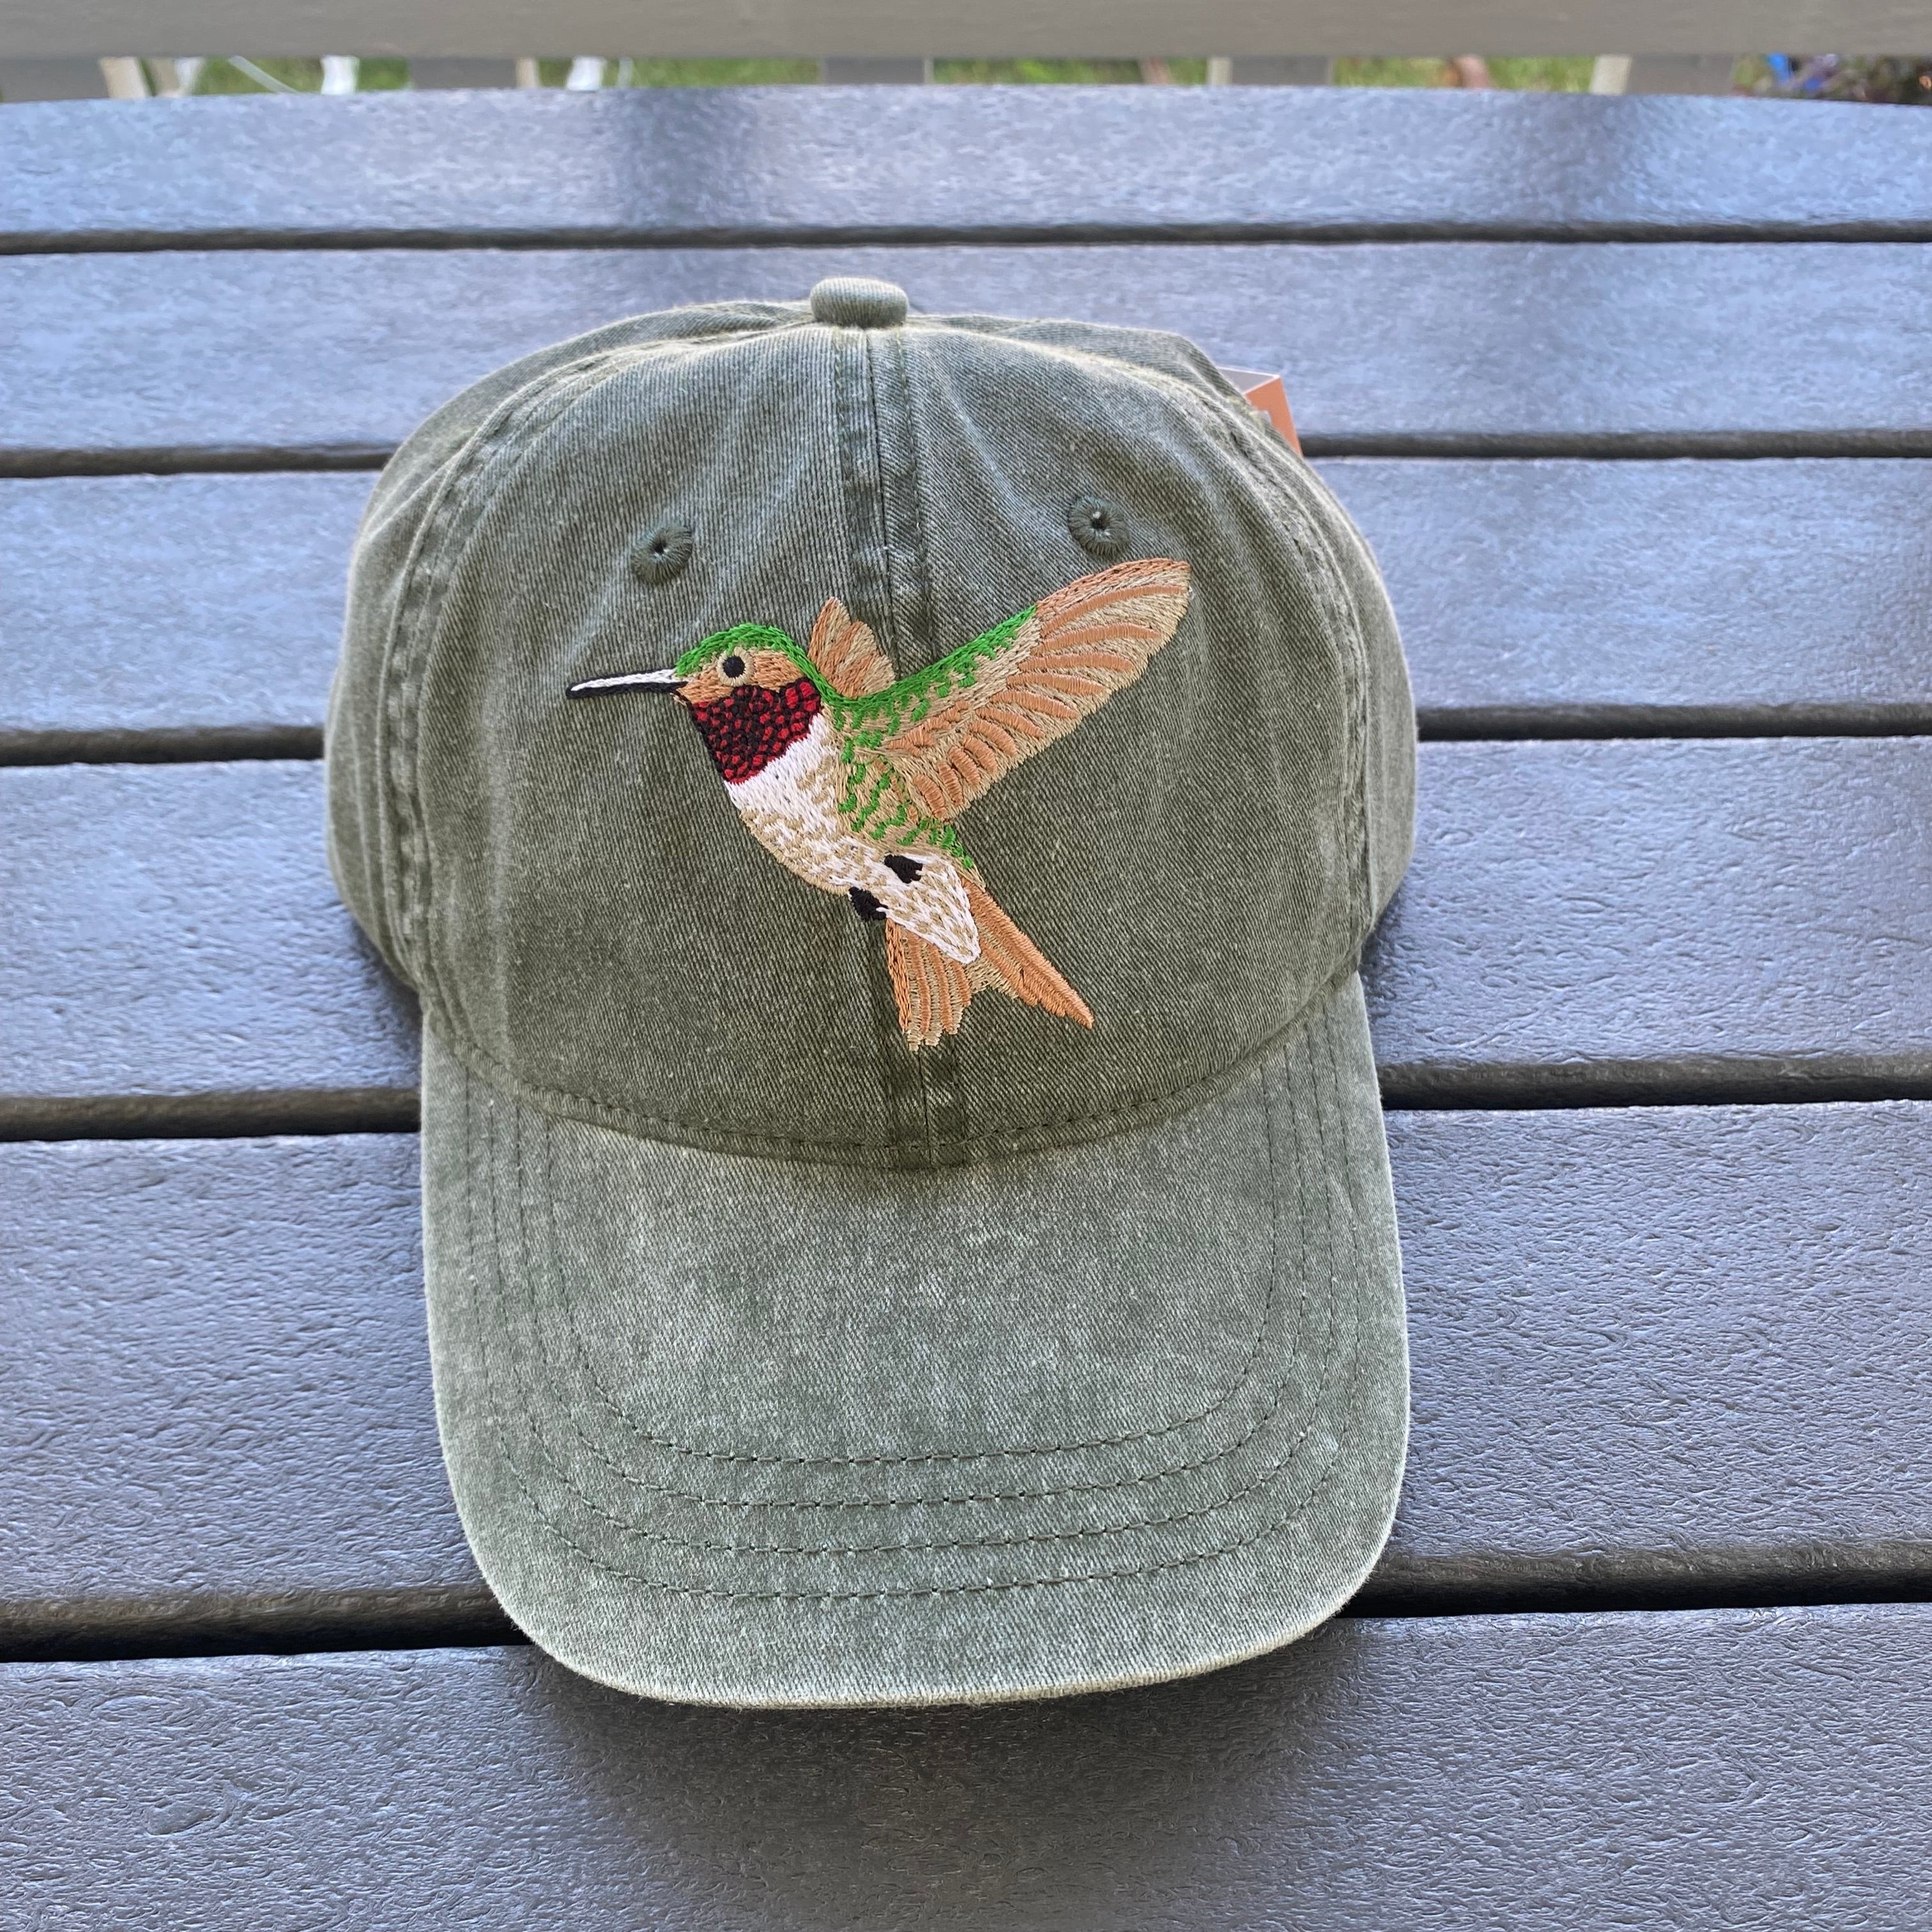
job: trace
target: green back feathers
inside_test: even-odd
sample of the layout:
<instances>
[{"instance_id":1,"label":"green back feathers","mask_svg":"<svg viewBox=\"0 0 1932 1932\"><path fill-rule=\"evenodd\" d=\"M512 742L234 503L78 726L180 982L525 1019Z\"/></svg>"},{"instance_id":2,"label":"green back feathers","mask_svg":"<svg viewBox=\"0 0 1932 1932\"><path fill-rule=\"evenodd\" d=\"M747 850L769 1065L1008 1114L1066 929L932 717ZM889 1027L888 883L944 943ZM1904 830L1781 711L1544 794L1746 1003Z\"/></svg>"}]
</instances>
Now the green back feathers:
<instances>
[{"instance_id":1,"label":"green back feathers","mask_svg":"<svg viewBox=\"0 0 1932 1932\"><path fill-rule=\"evenodd\" d=\"M1005 648L1034 612L1030 606L921 670L898 680L884 692L856 700L832 697L841 728L868 748L876 748L893 735L925 717L934 705L975 684L984 662Z\"/></svg>"},{"instance_id":2,"label":"green back feathers","mask_svg":"<svg viewBox=\"0 0 1932 1932\"><path fill-rule=\"evenodd\" d=\"M985 662L1005 648L1033 613L1030 606L918 672L898 680L883 691L857 700L826 694L838 730L844 780L841 810L854 830L880 843L896 843L946 852L969 871L974 863L952 825L920 812L881 748L896 734L924 718L933 706L976 683Z\"/></svg>"},{"instance_id":3,"label":"green back feathers","mask_svg":"<svg viewBox=\"0 0 1932 1932\"><path fill-rule=\"evenodd\" d=\"M884 691L858 700L846 698L830 686L804 650L789 634L775 626L747 622L710 635L679 657L674 668L679 677L689 678L725 654L769 650L782 652L818 686L842 732L856 734L865 747L874 749L892 734L924 717L933 705L974 684L982 662L1004 648L1034 612L1030 606L922 670L896 681Z\"/></svg>"}]
</instances>

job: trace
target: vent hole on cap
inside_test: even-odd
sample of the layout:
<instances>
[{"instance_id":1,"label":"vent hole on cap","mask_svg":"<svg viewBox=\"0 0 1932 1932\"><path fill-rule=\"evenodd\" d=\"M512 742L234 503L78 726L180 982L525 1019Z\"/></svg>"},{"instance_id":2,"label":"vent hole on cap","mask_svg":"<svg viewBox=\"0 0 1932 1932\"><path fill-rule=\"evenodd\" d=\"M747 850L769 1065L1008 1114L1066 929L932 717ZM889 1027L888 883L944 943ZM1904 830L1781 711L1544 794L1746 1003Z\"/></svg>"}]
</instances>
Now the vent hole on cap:
<instances>
[{"instance_id":1,"label":"vent hole on cap","mask_svg":"<svg viewBox=\"0 0 1932 1932\"><path fill-rule=\"evenodd\" d=\"M1116 507L1103 499L1089 496L1079 498L1070 507L1067 518L1069 530L1077 542L1095 556L1108 560L1118 558L1125 552L1129 542L1124 520Z\"/></svg>"},{"instance_id":2,"label":"vent hole on cap","mask_svg":"<svg viewBox=\"0 0 1932 1932\"><path fill-rule=\"evenodd\" d=\"M633 574L646 584L661 584L676 576L688 563L694 546L692 533L688 526L679 523L665 522L646 532L633 546L629 562Z\"/></svg>"}]
</instances>

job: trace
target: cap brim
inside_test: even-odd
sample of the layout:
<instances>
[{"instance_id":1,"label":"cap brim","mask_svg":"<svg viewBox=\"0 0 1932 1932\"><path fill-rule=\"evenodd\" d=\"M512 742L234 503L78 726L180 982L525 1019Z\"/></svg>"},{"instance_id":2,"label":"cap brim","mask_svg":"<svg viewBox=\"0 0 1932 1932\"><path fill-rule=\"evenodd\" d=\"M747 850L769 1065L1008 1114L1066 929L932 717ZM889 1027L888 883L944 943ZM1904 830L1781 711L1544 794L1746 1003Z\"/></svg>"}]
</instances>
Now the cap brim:
<instances>
[{"instance_id":1,"label":"cap brim","mask_svg":"<svg viewBox=\"0 0 1932 1932\"><path fill-rule=\"evenodd\" d=\"M546 1651L592 1679L658 1698L744 1706L891 1706L1031 1697L1147 1683L1211 1669L1288 1642L1330 1615L1364 1580L1389 1532L1407 1432L1407 1369L1402 1290L1383 1126L1359 981L1351 977L1296 1037L1180 1116L1084 1145L934 1172L874 1171L700 1151L544 1114L472 1072L433 1037L425 1041L424 1153L429 1307L440 1424L456 1502L481 1568L510 1616Z\"/></svg>"}]
</instances>

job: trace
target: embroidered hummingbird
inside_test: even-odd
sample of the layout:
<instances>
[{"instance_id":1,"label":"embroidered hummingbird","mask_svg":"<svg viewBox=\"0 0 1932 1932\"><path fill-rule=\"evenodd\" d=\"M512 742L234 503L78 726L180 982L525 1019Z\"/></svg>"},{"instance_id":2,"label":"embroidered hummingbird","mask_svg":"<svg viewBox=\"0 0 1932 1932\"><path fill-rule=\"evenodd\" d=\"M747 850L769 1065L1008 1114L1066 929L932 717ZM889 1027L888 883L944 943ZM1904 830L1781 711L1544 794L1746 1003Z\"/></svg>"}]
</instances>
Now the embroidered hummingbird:
<instances>
[{"instance_id":1,"label":"embroidered hummingbird","mask_svg":"<svg viewBox=\"0 0 1932 1932\"><path fill-rule=\"evenodd\" d=\"M1089 1027L1093 1017L1078 994L993 899L951 821L1014 766L1065 735L1140 671L1174 634L1189 601L1190 566L1168 559L1126 561L1065 586L916 673L901 679L872 631L833 599L825 603L803 649L782 628L746 622L708 636L667 668L590 678L568 688L573 699L638 690L670 693L686 706L745 824L758 842L796 875L826 892L847 896L861 917L884 922L886 958L904 1037L915 1051L956 1031L973 994L992 988Z\"/></svg>"}]
</instances>

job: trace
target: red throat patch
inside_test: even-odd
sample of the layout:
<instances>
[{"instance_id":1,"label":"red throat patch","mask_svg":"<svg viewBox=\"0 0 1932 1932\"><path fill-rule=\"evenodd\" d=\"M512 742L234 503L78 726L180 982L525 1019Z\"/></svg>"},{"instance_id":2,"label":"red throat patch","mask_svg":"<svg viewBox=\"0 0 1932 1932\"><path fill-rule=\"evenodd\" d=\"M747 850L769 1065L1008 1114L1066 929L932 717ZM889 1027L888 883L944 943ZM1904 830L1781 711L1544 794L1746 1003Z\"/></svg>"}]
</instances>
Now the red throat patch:
<instances>
[{"instance_id":1,"label":"red throat patch","mask_svg":"<svg viewBox=\"0 0 1932 1932\"><path fill-rule=\"evenodd\" d=\"M756 775L807 735L823 704L820 693L811 678L801 677L778 689L747 683L712 703L692 705L692 713L707 747L727 784L741 783Z\"/></svg>"}]
</instances>

